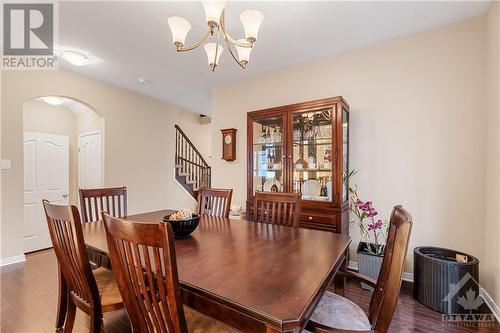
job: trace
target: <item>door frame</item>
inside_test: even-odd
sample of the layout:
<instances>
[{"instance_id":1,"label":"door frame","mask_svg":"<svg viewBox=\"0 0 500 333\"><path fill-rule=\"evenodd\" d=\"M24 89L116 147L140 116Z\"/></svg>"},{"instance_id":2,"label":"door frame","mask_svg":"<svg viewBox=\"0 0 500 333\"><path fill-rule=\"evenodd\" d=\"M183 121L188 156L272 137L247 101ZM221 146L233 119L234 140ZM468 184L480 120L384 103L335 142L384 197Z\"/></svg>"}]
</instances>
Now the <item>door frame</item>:
<instances>
[{"instance_id":1,"label":"door frame","mask_svg":"<svg viewBox=\"0 0 500 333\"><path fill-rule=\"evenodd\" d=\"M101 175L101 182L100 187L101 185L102 187L105 182L104 175L104 157L103 130L98 129L100 130L95 130L91 131L78 133L77 147L78 147L77 161L78 175L78 191L81 187L81 179L80 177L81 173L81 169L80 150L79 152L80 146L81 138L85 136L96 135L94 134L99 134L100 141L99 143L100 145L101 157L100 171ZM79 197L78 200L79 202Z\"/></svg>"}]
</instances>

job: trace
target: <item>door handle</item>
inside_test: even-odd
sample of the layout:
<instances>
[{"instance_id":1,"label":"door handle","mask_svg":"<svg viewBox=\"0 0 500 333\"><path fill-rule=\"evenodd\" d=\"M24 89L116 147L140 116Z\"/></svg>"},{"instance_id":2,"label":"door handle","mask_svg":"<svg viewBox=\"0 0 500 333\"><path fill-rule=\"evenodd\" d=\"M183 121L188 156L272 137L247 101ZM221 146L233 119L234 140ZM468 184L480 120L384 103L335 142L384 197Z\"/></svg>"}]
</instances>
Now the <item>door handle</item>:
<instances>
[{"instance_id":1,"label":"door handle","mask_svg":"<svg viewBox=\"0 0 500 333\"><path fill-rule=\"evenodd\" d=\"M69 195L67 194L63 194L62 197L64 198L68 198Z\"/></svg>"}]
</instances>

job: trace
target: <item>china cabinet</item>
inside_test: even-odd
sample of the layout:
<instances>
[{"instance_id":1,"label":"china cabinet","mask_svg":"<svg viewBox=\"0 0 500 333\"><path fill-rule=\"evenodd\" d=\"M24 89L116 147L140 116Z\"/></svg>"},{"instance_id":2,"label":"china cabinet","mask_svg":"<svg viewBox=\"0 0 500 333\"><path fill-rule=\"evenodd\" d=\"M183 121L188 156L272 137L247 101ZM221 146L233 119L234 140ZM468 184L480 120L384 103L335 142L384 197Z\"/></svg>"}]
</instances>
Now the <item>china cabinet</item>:
<instances>
[{"instance_id":1,"label":"china cabinet","mask_svg":"<svg viewBox=\"0 0 500 333\"><path fill-rule=\"evenodd\" d=\"M247 117L247 216L253 216L254 191L270 191L296 193L302 193L300 224L303 227L333 231L348 234L348 200L347 185L344 181L343 174L348 170L349 136L349 106L341 96L250 112Z\"/></svg>"}]
</instances>

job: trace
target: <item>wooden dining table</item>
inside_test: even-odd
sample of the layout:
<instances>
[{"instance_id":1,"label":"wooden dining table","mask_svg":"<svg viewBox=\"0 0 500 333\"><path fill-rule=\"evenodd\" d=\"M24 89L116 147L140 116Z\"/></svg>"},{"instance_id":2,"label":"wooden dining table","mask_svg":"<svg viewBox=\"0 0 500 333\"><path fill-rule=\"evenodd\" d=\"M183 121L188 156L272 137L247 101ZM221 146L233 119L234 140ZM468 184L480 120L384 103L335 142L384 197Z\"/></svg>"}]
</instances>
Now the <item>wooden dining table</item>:
<instances>
[{"instance_id":1,"label":"wooden dining table","mask_svg":"<svg viewBox=\"0 0 500 333\"><path fill-rule=\"evenodd\" d=\"M351 240L349 236L323 231L266 224L202 215L198 227L188 238L176 240L175 245L179 277L184 305L199 312L224 322L244 332L299 332L306 324L321 298L331 283L340 267L346 264L348 247ZM106 255L108 251L104 225L102 221L83 223L84 239L88 249ZM128 216L127 219L139 222L160 223L165 215L173 213L170 209ZM344 282L335 280L336 285Z\"/></svg>"}]
</instances>

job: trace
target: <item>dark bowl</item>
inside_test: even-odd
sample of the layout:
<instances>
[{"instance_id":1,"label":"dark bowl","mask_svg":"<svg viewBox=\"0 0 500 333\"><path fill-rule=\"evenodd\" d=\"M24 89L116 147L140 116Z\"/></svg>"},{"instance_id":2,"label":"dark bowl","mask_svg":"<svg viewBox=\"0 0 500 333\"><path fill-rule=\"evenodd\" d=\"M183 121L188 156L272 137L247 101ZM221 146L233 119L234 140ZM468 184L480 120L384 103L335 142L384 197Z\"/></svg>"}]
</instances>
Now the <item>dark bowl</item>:
<instances>
[{"instance_id":1,"label":"dark bowl","mask_svg":"<svg viewBox=\"0 0 500 333\"><path fill-rule=\"evenodd\" d=\"M172 228L175 239L180 239L187 238L197 227L199 223L200 218L200 214L193 213L191 219L174 221L168 219L171 215L164 216L163 221L170 224Z\"/></svg>"}]
</instances>

